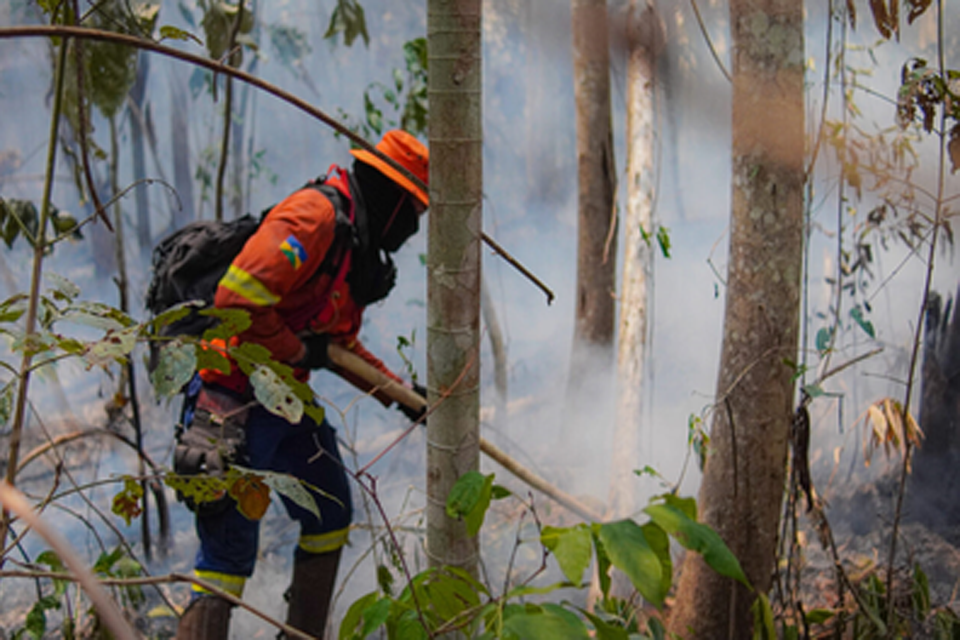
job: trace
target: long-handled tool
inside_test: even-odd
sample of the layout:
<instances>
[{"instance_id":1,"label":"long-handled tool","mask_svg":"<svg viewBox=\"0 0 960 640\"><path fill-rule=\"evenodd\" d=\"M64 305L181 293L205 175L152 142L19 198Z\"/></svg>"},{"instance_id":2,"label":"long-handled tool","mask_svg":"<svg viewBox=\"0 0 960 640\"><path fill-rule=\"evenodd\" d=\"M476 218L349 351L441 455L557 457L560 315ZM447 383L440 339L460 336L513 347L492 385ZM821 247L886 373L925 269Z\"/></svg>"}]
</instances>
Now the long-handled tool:
<instances>
[{"instance_id":1,"label":"long-handled tool","mask_svg":"<svg viewBox=\"0 0 960 640\"><path fill-rule=\"evenodd\" d=\"M395 401L414 409L422 409L428 406L427 400L411 389L399 383L340 345L329 343L328 356L333 363L370 383ZM603 516L579 500L556 487L527 469L516 460L481 436L479 442L480 450L519 479L581 517L591 521L598 522L603 520Z\"/></svg>"}]
</instances>

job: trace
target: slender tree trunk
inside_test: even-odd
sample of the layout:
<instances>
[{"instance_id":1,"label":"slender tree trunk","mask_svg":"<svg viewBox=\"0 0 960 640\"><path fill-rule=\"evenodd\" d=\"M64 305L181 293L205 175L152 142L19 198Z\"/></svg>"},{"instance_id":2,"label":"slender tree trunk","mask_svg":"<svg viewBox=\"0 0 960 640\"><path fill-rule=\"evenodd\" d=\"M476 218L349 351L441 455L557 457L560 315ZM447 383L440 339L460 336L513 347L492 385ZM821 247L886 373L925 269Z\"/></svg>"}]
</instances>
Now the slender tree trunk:
<instances>
[{"instance_id":1,"label":"slender tree trunk","mask_svg":"<svg viewBox=\"0 0 960 640\"><path fill-rule=\"evenodd\" d=\"M171 82L171 106L170 110L172 159L173 167L173 182L177 193L180 207L173 209L172 228L178 229L196 218L193 184L189 134L189 109L188 90L180 77L172 77Z\"/></svg>"},{"instance_id":2,"label":"slender tree trunk","mask_svg":"<svg viewBox=\"0 0 960 640\"><path fill-rule=\"evenodd\" d=\"M572 0L572 11L578 171L578 243L574 353L574 369L583 355L580 347L598 347L610 355L614 336L615 249L610 257L603 254L611 224L616 180L612 138L607 11L606 0ZM615 237L609 244L616 249Z\"/></svg>"},{"instance_id":3,"label":"slender tree trunk","mask_svg":"<svg viewBox=\"0 0 960 640\"><path fill-rule=\"evenodd\" d=\"M780 508L784 490L787 445L793 395L792 370L782 361L797 357L802 260L803 178L803 62L804 58L803 7L801 0L731 0L730 8L733 42L732 207L724 332L710 445L699 495L700 518L717 531L740 560L747 577L760 593L768 592L775 565ZM687 638L751 638L753 593L708 568L698 555L689 553L683 565L670 630Z\"/></svg>"},{"instance_id":4,"label":"slender tree trunk","mask_svg":"<svg viewBox=\"0 0 960 640\"><path fill-rule=\"evenodd\" d=\"M427 555L432 566L452 565L476 574L479 547L477 536L468 536L464 523L447 517L444 504L454 483L462 474L479 468L479 382L482 201L482 147L481 0L427 0L429 76L430 201L428 249L428 399L431 405L441 402L429 417L427 428Z\"/></svg>"},{"instance_id":5,"label":"slender tree trunk","mask_svg":"<svg viewBox=\"0 0 960 640\"><path fill-rule=\"evenodd\" d=\"M138 56L137 78L131 90L129 97L131 109L137 113L129 113L129 118L131 133L131 150L134 182L146 179L145 149L144 142L146 134L141 124L146 122L144 115L146 86L149 73L149 65L150 55L142 52ZM137 243L141 252L149 254L152 246L148 188L146 184L140 184L135 189Z\"/></svg>"},{"instance_id":6,"label":"slender tree trunk","mask_svg":"<svg viewBox=\"0 0 960 640\"><path fill-rule=\"evenodd\" d=\"M648 321L648 293L647 280L653 262L652 237L654 233L652 222L654 186L655 131L654 127L656 58L663 43L663 30L657 10L646 0L631 0L628 14L627 113L627 145L626 208L624 218L624 248L618 336L617 373L617 401L608 513L618 517L628 517L638 506L634 470L640 466L641 450L642 404Z\"/></svg>"}]
</instances>

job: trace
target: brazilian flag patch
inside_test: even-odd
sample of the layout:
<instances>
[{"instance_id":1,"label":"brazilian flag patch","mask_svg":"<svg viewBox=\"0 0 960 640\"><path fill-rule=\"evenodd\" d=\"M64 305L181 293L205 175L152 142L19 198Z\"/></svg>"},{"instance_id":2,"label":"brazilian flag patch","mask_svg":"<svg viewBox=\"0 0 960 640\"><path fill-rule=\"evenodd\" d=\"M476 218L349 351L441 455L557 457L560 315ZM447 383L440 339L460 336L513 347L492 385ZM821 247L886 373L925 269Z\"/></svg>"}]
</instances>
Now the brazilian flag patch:
<instances>
[{"instance_id":1,"label":"brazilian flag patch","mask_svg":"<svg viewBox=\"0 0 960 640\"><path fill-rule=\"evenodd\" d=\"M291 235L280 244L280 249L289 261L295 270L299 269L307 259L307 252L303 246L294 235Z\"/></svg>"}]
</instances>

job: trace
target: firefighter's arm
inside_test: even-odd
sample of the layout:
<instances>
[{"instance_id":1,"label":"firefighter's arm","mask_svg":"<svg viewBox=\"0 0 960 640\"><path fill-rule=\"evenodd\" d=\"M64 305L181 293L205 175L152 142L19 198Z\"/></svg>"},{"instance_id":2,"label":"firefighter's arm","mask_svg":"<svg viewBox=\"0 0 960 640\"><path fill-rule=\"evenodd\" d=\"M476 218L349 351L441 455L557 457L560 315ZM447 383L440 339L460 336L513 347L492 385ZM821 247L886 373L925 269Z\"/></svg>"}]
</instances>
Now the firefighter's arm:
<instances>
[{"instance_id":1,"label":"firefighter's arm","mask_svg":"<svg viewBox=\"0 0 960 640\"><path fill-rule=\"evenodd\" d=\"M292 363L301 360L305 354L304 346L279 315L275 307L290 292L303 285L318 269L335 236L335 214L332 204L316 190L306 189L293 194L276 206L234 260L218 287L214 304L219 308L239 308L248 312L252 325L240 335L241 340L258 343L269 349L276 360Z\"/></svg>"}]
</instances>

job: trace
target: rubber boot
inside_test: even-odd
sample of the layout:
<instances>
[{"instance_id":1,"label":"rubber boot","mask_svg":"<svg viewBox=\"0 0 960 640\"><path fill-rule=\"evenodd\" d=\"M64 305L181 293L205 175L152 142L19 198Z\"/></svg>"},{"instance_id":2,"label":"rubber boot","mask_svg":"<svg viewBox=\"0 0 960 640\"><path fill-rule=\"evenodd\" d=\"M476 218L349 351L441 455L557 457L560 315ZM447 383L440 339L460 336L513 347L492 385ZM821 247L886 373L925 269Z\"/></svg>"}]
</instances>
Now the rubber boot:
<instances>
[{"instance_id":1,"label":"rubber boot","mask_svg":"<svg viewBox=\"0 0 960 640\"><path fill-rule=\"evenodd\" d=\"M181 616L179 621L176 640L227 640L231 612L233 605L228 601L212 595L205 595L196 598L189 604Z\"/></svg>"},{"instance_id":2,"label":"rubber boot","mask_svg":"<svg viewBox=\"0 0 960 640\"><path fill-rule=\"evenodd\" d=\"M341 550L320 554L309 554L299 553L295 556L292 581L290 587L285 595L288 602L287 624L317 638L323 638L326 626L329 609L335 585Z\"/></svg>"}]
</instances>

